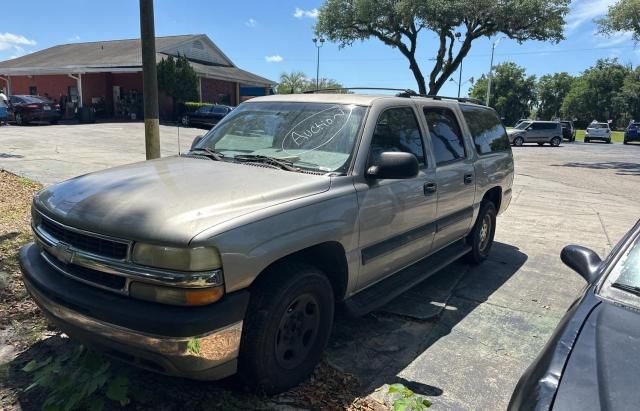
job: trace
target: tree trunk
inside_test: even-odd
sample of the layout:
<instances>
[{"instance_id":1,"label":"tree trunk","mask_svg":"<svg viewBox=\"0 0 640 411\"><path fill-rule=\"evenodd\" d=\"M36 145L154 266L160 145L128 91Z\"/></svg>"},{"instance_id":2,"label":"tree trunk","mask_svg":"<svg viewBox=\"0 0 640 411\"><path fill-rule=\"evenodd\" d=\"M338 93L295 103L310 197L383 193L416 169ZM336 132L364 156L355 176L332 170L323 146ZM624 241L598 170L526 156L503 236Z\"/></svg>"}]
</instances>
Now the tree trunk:
<instances>
[{"instance_id":1,"label":"tree trunk","mask_svg":"<svg viewBox=\"0 0 640 411\"><path fill-rule=\"evenodd\" d=\"M412 71L418 85L418 89L419 94L426 94L426 85L424 77L422 73L414 56L409 57L411 71Z\"/></svg>"}]
</instances>

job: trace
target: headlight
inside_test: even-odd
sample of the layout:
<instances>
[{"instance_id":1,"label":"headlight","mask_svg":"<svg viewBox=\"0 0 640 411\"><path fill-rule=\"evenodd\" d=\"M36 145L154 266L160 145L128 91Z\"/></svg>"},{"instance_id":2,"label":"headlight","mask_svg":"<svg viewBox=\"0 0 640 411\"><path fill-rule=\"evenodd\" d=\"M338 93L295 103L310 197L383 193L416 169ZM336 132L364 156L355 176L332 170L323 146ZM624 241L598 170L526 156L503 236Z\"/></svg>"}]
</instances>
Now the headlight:
<instances>
[{"instance_id":1,"label":"headlight","mask_svg":"<svg viewBox=\"0 0 640 411\"><path fill-rule=\"evenodd\" d=\"M224 286L211 287L207 288L185 288L169 287L146 283L132 282L129 290L130 296L140 299L159 303L183 306L199 306L213 303L219 300L224 294Z\"/></svg>"},{"instance_id":2,"label":"headlight","mask_svg":"<svg viewBox=\"0 0 640 411\"><path fill-rule=\"evenodd\" d=\"M133 249L132 258L135 263L146 266L183 271L207 271L222 268L221 259L217 249L210 247L182 248L152 245L141 243L136 243Z\"/></svg>"}]
</instances>

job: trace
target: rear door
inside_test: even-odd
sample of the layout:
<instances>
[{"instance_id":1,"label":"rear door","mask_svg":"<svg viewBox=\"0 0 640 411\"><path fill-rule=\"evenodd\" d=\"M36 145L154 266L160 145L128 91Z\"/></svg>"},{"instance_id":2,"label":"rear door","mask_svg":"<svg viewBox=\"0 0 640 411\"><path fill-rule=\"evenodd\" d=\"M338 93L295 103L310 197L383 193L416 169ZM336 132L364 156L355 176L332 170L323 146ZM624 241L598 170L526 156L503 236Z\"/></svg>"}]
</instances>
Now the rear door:
<instances>
[{"instance_id":1,"label":"rear door","mask_svg":"<svg viewBox=\"0 0 640 411\"><path fill-rule=\"evenodd\" d=\"M428 129L431 149L436 167L436 175L437 191L436 232L432 249L437 250L465 236L471 225L474 211L473 207L475 195L475 172L473 160L473 152L468 138L464 135L461 118L455 106L430 106L423 107L423 113Z\"/></svg>"}]
</instances>

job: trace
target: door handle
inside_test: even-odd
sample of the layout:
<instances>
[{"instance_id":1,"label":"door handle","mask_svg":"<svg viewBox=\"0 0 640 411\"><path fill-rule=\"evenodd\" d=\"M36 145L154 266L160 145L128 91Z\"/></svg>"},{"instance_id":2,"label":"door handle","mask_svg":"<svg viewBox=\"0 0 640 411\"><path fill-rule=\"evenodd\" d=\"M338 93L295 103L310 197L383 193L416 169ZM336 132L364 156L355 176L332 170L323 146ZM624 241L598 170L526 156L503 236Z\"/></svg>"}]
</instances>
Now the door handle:
<instances>
[{"instance_id":1,"label":"door handle","mask_svg":"<svg viewBox=\"0 0 640 411\"><path fill-rule=\"evenodd\" d=\"M471 174L465 174L464 177L464 184L471 184L473 181L473 175Z\"/></svg>"},{"instance_id":2,"label":"door handle","mask_svg":"<svg viewBox=\"0 0 640 411\"><path fill-rule=\"evenodd\" d=\"M424 195L428 195L426 196L433 194L437 191L437 184L432 182L428 182L423 185L423 187Z\"/></svg>"}]
</instances>

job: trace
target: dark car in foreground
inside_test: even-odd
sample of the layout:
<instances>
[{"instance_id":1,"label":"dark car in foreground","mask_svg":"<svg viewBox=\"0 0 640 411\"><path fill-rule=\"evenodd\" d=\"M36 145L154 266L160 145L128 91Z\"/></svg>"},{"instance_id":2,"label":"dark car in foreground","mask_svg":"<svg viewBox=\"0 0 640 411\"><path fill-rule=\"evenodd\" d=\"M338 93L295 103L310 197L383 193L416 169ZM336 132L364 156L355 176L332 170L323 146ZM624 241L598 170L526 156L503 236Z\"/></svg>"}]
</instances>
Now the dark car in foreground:
<instances>
[{"instance_id":1,"label":"dark car in foreground","mask_svg":"<svg viewBox=\"0 0 640 411\"><path fill-rule=\"evenodd\" d=\"M628 144L629 142L640 141L640 122L636 121L632 122L631 122L625 130L623 142L625 143L623 144Z\"/></svg>"},{"instance_id":2,"label":"dark car in foreground","mask_svg":"<svg viewBox=\"0 0 640 411\"><path fill-rule=\"evenodd\" d=\"M44 97L31 95L11 95L9 98L9 117L10 121L14 121L17 125L25 125L33 121L45 121L51 124L56 124L60 120L61 116L59 105Z\"/></svg>"},{"instance_id":3,"label":"dark car in foreground","mask_svg":"<svg viewBox=\"0 0 640 411\"><path fill-rule=\"evenodd\" d=\"M204 126L210 128L214 126L228 114L233 110L233 107L224 105L205 105L207 106L202 106L193 112L184 114L181 119L182 125L186 127L191 126Z\"/></svg>"},{"instance_id":4,"label":"dark car in foreground","mask_svg":"<svg viewBox=\"0 0 640 411\"><path fill-rule=\"evenodd\" d=\"M640 390L636 389L640 366L640 220L603 262L592 250L579 246L571 245L564 248L561 254L562 261L581 275L588 283L581 295L570 307L542 352L521 378L515 389L508 410L619 410L636 409L640 403Z\"/></svg>"},{"instance_id":5,"label":"dark car in foreground","mask_svg":"<svg viewBox=\"0 0 640 411\"><path fill-rule=\"evenodd\" d=\"M575 129L572 121L560 121L562 129L562 135L563 139L567 140L570 142L574 142L576 138L576 131Z\"/></svg>"}]
</instances>

